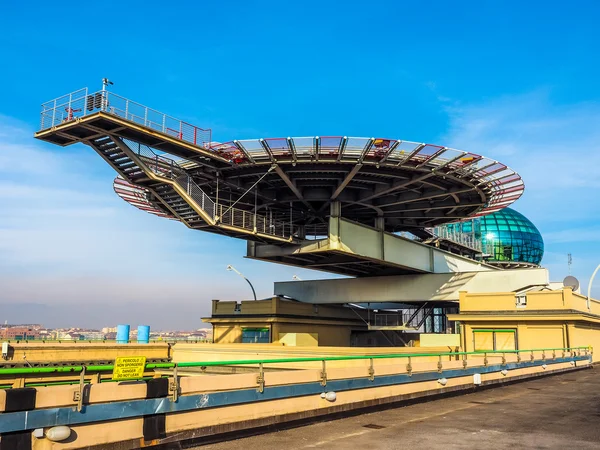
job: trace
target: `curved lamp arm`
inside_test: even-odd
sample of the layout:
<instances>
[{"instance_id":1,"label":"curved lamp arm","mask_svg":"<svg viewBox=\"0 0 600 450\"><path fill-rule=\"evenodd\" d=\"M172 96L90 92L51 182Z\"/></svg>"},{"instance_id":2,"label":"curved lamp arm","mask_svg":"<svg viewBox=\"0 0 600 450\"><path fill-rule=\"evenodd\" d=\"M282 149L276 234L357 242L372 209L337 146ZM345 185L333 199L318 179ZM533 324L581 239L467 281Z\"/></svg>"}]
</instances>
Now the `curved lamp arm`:
<instances>
[{"instance_id":1,"label":"curved lamp arm","mask_svg":"<svg viewBox=\"0 0 600 450\"><path fill-rule=\"evenodd\" d=\"M231 265L226 266L226 270L231 271L233 271L241 277L248 283L251 288L253 293L254 298L255 302L257 299L256 295L255 290L251 282L241 273Z\"/></svg>"},{"instance_id":2,"label":"curved lamp arm","mask_svg":"<svg viewBox=\"0 0 600 450\"><path fill-rule=\"evenodd\" d=\"M591 277L588 285L587 300L587 304L588 310L590 310L590 306L591 290L592 284L595 277L597 273L600 269L600 265L598 265L594 271Z\"/></svg>"}]
</instances>

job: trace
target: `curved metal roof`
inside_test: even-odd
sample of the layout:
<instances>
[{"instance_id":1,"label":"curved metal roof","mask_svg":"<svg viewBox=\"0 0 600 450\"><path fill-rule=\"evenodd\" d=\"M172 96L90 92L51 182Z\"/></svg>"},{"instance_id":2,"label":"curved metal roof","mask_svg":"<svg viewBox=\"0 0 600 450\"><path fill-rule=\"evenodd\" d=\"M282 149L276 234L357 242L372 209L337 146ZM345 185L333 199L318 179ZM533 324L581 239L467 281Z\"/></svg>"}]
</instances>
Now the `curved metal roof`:
<instances>
[{"instance_id":1,"label":"curved metal roof","mask_svg":"<svg viewBox=\"0 0 600 450\"><path fill-rule=\"evenodd\" d=\"M479 188L487 188L490 194L486 202L476 215L484 215L501 209L517 200L524 192L524 184L520 176L514 171L500 162L472 153L442 146L387 138L374 138L335 136L298 137L237 140L220 144L215 143L209 147L220 155L231 161L234 166L253 164L287 162L299 163L308 162L336 162L374 165L378 167L406 168L416 171L431 171L430 177L445 175L467 180Z\"/></svg>"},{"instance_id":2,"label":"curved metal roof","mask_svg":"<svg viewBox=\"0 0 600 450\"><path fill-rule=\"evenodd\" d=\"M283 222L309 226L308 233L322 234L326 227L325 219L329 214L328 205L335 201L341 202L343 217L371 225L378 216L384 218L386 231L396 231L427 227L488 214L502 209L517 200L524 193L524 183L516 172L500 162L472 153L442 146L395 139L336 136L318 136L238 140L222 143L211 142L205 146L219 158L229 161L229 165L216 170L198 159L178 162L208 194L216 199L219 191L220 202L248 210L260 210Z\"/></svg>"}]
</instances>

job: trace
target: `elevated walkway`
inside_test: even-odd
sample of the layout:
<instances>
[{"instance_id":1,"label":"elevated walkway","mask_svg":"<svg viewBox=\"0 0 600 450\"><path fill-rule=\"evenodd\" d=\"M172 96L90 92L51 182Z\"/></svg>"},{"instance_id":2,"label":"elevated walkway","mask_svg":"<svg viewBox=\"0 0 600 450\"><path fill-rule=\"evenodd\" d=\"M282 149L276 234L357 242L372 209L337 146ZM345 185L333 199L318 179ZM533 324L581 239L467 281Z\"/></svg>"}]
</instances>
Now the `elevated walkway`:
<instances>
[{"instance_id":1,"label":"elevated walkway","mask_svg":"<svg viewBox=\"0 0 600 450\"><path fill-rule=\"evenodd\" d=\"M425 273L439 273L499 271L496 267L413 240L334 216L329 219L329 234L325 239L309 240L288 245L266 245L249 242L247 252L249 258L360 277Z\"/></svg>"}]
</instances>

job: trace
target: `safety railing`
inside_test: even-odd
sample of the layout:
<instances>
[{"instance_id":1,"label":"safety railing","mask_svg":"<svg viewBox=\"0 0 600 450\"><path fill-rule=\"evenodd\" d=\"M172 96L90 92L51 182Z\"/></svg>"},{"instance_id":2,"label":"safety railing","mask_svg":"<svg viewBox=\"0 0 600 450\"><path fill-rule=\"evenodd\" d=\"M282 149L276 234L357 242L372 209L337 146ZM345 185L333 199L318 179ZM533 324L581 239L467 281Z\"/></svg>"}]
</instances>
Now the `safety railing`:
<instances>
[{"instance_id":1,"label":"safety railing","mask_svg":"<svg viewBox=\"0 0 600 450\"><path fill-rule=\"evenodd\" d=\"M42 104L40 130L44 130L99 112L103 112L114 115L170 136L203 148L209 148L212 138L210 129L204 129L175 118L123 97L106 90L90 92L87 87Z\"/></svg>"},{"instance_id":2,"label":"safety railing","mask_svg":"<svg viewBox=\"0 0 600 450\"><path fill-rule=\"evenodd\" d=\"M480 252L482 251L482 243L480 239L476 239L472 234L467 233L463 233L447 227L442 227L429 228L427 230L439 238L451 241Z\"/></svg>"},{"instance_id":3,"label":"safety railing","mask_svg":"<svg viewBox=\"0 0 600 450\"><path fill-rule=\"evenodd\" d=\"M187 173L184 173L175 178L175 182L186 191L187 195L192 198L197 205L214 221L215 215L215 203L195 182Z\"/></svg>"},{"instance_id":4,"label":"safety railing","mask_svg":"<svg viewBox=\"0 0 600 450\"><path fill-rule=\"evenodd\" d=\"M516 363L523 363L539 361L550 362L559 358L591 357L593 348L589 346L582 347L548 348L513 350L498 350L462 352L434 352L337 356L325 357L311 357L237 360L167 363L163 362L149 363L145 364L145 372L158 369L200 368L234 366L256 366L257 370L261 371L268 366L276 369L278 365L285 364L289 365L284 369L302 370L302 363L319 363L325 372L327 362L350 361L368 361L373 369L374 360L385 360L400 359L407 360L409 366L420 358L427 358L426 361L438 360L438 371L443 371L443 361L462 361L465 369L468 365L469 357L475 358L476 365L488 366L490 359L497 358L502 365L506 364L508 355L516 355ZM80 365L45 367L0 368L0 388L11 388L5 383L10 379L29 376L39 376L51 374L72 374L80 378L71 382L61 380L58 384L74 384L81 383L80 375L84 373L88 375L95 373L110 372L114 370L114 365L110 364L100 365ZM48 381L42 385L52 385L53 381ZM113 381L99 379L100 382ZM29 382L23 385L30 386Z\"/></svg>"},{"instance_id":5,"label":"safety railing","mask_svg":"<svg viewBox=\"0 0 600 450\"><path fill-rule=\"evenodd\" d=\"M251 231L287 239L291 237L297 229L288 223L244 210L223 205L219 205L209 196L205 192L181 166L174 160L158 154L149 147L126 139L125 142L155 174L174 180L214 222Z\"/></svg>"},{"instance_id":6,"label":"safety railing","mask_svg":"<svg viewBox=\"0 0 600 450\"><path fill-rule=\"evenodd\" d=\"M242 228L260 233L284 238L288 238L293 235L294 227L288 223L265 216L252 213L252 212L234 208L231 208L226 205L219 205L217 215L219 218L219 222L225 225Z\"/></svg>"}]
</instances>

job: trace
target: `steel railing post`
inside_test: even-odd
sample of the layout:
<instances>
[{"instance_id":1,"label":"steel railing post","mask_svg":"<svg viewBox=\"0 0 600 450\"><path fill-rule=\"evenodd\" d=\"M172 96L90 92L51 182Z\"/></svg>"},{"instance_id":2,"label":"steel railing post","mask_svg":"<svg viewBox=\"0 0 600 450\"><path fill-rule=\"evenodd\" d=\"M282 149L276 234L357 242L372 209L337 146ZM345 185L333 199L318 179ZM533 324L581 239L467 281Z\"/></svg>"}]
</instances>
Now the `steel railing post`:
<instances>
[{"instance_id":1,"label":"steel railing post","mask_svg":"<svg viewBox=\"0 0 600 450\"><path fill-rule=\"evenodd\" d=\"M85 116L87 111L87 104L88 92L88 88L86 87L84 91L84 97L82 111L82 116Z\"/></svg>"},{"instance_id":2,"label":"steel railing post","mask_svg":"<svg viewBox=\"0 0 600 450\"><path fill-rule=\"evenodd\" d=\"M54 104L53 109L52 120L51 127L55 126L56 108L57 107L56 103L56 99L54 99Z\"/></svg>"}]
</instances>

